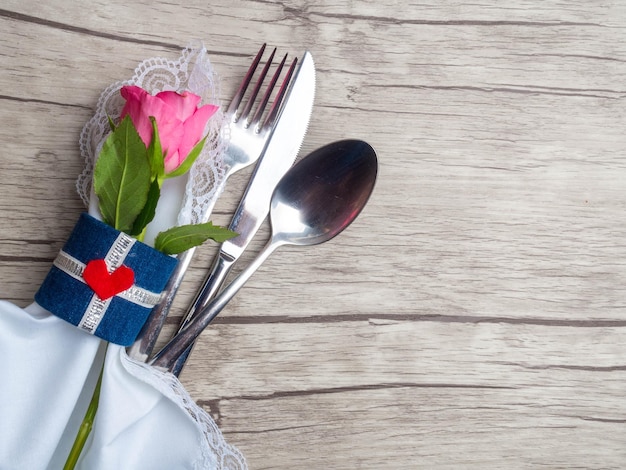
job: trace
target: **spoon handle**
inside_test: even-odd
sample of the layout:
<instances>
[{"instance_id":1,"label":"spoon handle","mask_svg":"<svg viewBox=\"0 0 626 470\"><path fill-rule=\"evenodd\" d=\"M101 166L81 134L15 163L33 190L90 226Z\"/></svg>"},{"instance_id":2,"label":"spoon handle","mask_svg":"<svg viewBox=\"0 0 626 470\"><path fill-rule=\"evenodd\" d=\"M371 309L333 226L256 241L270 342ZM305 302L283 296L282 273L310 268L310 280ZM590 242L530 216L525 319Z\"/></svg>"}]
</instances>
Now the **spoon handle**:
<instances>
[{"instance_id":1,"label":"spoon handle","mask_svg":"<svg viewBox=\"0 0 626 470\"><path fill-rule=\"evenodd\" d=\"M220 251L214 262L211 272L207 277L204 284L186 314L178 329L177 333L181 332L184 328L198 312L207 307L211 300L216 296L224 282L232 266L236 260L227 254ZM193 349L193 343L179 356L175 364L170 367L169 371L178 376L180 375L188 357L191 353Z\"/></svg>"},{"instance_id":2,"label":"spoon handle","mask_svg":"<svg viewBox=\"0 0 626 470\"><path fill-rule=\"evenodd\" d=\"M198 311L185 327L166 344L148 363L153 366L165 370L171 370L180 356L190 347L202 332L224 308L227 304L268 257L281 243L271 238L268 243L252 262L226 287L205 307Z\"/></svg>"}]
</instances>

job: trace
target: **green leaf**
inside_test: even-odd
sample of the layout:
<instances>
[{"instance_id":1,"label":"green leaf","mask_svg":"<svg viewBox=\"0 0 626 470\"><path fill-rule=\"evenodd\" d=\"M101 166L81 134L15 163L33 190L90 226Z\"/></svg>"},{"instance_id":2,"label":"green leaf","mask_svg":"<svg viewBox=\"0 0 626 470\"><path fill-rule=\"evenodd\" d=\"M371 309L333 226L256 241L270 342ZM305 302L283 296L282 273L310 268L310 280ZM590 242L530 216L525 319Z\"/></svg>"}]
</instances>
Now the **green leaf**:
<instances>
[{"instance_id":1,"label":"green leaf","mask_svg":"<svg viewBox=\"0 0 626 470\"><path fill-rule=\"evenodd\" d=\"M203 148L207 138L206 135L190 152L186 158L181 164L181 165L170 173L165 175L166 178L170 178L180 176L186 173L191 167L200 154Z\"/></svg>"},{"instance_id":2,"label":"green leaf","mask_svg":"<svg viewBox=\"0 0 626 470\"><path fill-rule=\"evenodd\" d=\"M153 137L147 150L153 178L158 178L160 182L163 178L165 173L164 162L164 156L155 118L150 115L153 131Z\"/></svg>"},{"instance_id":3,"label":"green leaf","mask_svg":"<svg viewBox=\"0 0 626 470\"><path fill-rule=\"evenodd\" d=\"M132 123L130 117L126 116L115 130L106 139L95 166L94 173L94 189L99 199L100 209L105 222L118 230L125 232L130 231L136 218L146 204L151 184L151 172L145 146Z\"/></svg>"},{"instance_id":4,"label":"green leaf","mask_svg":"<svg viewBox=\"0 0 626 470\"><path fill-rule=\"evenodd\" d=\"M114 122L108 114L107 115L108 122L111 131L115 131L116 127L115 123Z\"/></svg>"},{"instance_id":5,"label":"green leaf","mask_svg":"<svg viewBox=\"0 0 626 470\"><path fill-rule=\"evenodd\" d=\"M166 254L177 254L185 251L193 247L200 245L207 240L211 239L219 243L237 236L237 233L230 230L224 227L214 225L210 222L207 223L186 225L172 228L158 234L156 238L154 248Z\"/></svg>"},{"instance_id":6,"label":"green leaf","mask_svg":"<svg viewBox=\"0 0 626 470\"><path fill-rule=\"evenodd\" d=\"M156 212L156 208L160 197L160 188L158 180L155 178L152 183L149 190L146 204L144 206L135 220L132 228L129 234L132 236L136 236L141 235L146 227L154 218Z\"/></svg>"}]
</instances>

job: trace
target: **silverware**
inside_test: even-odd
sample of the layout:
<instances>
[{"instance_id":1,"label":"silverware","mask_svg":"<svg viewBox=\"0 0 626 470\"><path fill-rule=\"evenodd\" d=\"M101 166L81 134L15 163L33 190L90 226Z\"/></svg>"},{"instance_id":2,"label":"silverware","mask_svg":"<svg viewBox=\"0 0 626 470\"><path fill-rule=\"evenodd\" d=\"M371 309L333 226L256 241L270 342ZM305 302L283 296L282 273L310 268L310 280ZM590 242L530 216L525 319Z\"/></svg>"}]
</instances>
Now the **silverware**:
<instances>
[{"instance_id":1,"label":"silverware","mask_svg":"<svg viewBox=\"0 0 626 470\"><path fill-rule=\"evenodd\" d=\"M374 187L377 174L377 159L374 151L365 141L347 140L330 144L315 151L292 167L280 181L271 199L271 213L272 237L254 261L204 308L199 311L183 330L172 339L149 363L156 367L169 370L203 330L220 312L256 270L277 247L288 244L304 246L322 243L329 240L341 232L355 219L367 202Z\"/></svg>"},{"instance_id":2,"label":"silverware","mask_svg":"<svg viewBox=\"0 0 626 470\"><path fill-rule=\"evenodd\" d=\"M270 200L275 187L281 178L294 162L306 133L313 106L315 90L315 68L312 56L306 51L295 72L275 126L235 213L228 228L240 235L223 243L215 260L211 270L182 323L179 332L192 319L196 312L204 308L220 289L233 265L240 257L260 227L269 212ZM190 350L181 356L171 371L176 375L180 375Z\"/></svg>"},{"instance_id":3,"label":"silverware","mask_svg":"<svg viewBox=\"0 0 626 470\"><path fill-rule=\"evenodd\" d=\"M266 44L263 44L252 63L229 106L225 115L230 121L229 127L230 135L229 145L224 154L224 165L226 173L221 184L225 185L228 178L238 171L256 162L262 154L266 144L277 122L278 112L283 101L298 59L293 61L276 95L266 118L262 120L262 115L269 101L287 59L286 54L277 67L254 114L250 114L273 61L276 49L271 54L261 72L243 110L239 113L241 103L265 51ZM191 249L178 256L179 263L164 290L164 295L154 309L135 342L128 350L129 356L136 360L145 362L151 353L193 256L195 249ZM207 221L212 211L209 207L205 215ZM217 194L222 191L219 187Z\"/></svg>"}]
</instances>

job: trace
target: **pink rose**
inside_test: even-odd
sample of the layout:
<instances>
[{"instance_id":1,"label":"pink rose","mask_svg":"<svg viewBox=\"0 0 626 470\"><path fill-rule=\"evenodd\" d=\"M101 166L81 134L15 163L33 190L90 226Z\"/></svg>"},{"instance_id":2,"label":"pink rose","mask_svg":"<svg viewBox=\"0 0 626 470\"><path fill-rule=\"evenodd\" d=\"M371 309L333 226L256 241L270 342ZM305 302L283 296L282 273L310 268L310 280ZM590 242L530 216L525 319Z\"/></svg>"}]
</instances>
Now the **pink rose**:
<instances>
[{"instance_id":1,"label":"pink rose","mask_svg":"<svg viewBox=\"0 0 626 470\"><path fill-rule=\"evenodd\" d=\"M213 105L205 105L198 108L201 98L194 94L187 92L179 93L171 91L164 91L153 96L138 86L124 86L121 90L121 95L127 101L121 113L121 118L129 115L143 142L148 146L152 139L152 125L149 117L155 117L163 152L165 156L164 160L166 173L172 172L182 164L194 146L200 142L204 136L205 128L209 118L217 111L218 107Z\"/></svg>"}]
</instances>

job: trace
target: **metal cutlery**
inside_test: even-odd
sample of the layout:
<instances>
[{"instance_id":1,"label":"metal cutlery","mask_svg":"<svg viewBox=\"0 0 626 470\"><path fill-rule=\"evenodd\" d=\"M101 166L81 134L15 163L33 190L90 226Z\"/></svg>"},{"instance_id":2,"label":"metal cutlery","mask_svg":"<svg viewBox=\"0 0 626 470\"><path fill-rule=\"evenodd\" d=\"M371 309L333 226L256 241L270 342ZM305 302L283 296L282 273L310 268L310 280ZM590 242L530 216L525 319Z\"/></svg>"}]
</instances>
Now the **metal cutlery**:
<instances>
[{"instance_id":1,"label":"metal cutlery","mask_svg":"<svg viewBox=\"0 0 626 470\"><path fill-rule=\"evenodd\" d=\"M375 184L378 164L375 152L366 142L355 140L347 140L330 144L315 151L294 165L279 182L271 199L271 213L272 237L253 262L205 307L197 312L193 319L151 360L150 364L161 369L170 370L202 331L219 313L271 253L280 246L288 244L304 246L322 243L331 239L345 229L359 214L367 202Z\"/></svg>"},{"instance_id":2,"label":"metal cutlery","mask_svg":"<svg viewBox=\"0 0 626 470\"><path fill-rule=\"evenodd\" d=\"M233 265L240 257L260 227L269 212L271 196L278 182L292 165L298 153L307 130L313 106L315 90L315 68L311 53L305 52L295 72L271 134L266 144L262 155L250 179L247 187L229 226L230 230L237 232L238 236L222 244L211 270L180 327L179 332L192 319L196 312L204 308L220 289ZM171 372L179 375L190 351L181 356Z\"/></svg>"},{"instance_id":3,"label":"metal cutlery","mask_svg":"<svg viewBox=\"0 0 626 470\"><path fill-rule=\"evenodd\" d=\"M251 83L267 45L263 44L252 63L230 104L225 117L230 120L229 124L230 138L228 147L224 154L224 164L226 172L221 185L225 185L228 178L238 171L254 163L260 158L276 124L281 105L287 100L286 93L297 63L295 58L288 70L266 116L263 115L287 59L287 54L278 65L254 113L252 112L255 102L274 59L276 48L271 54L261 72L244 106L242 104L245 95ZM179 263L164 290L165 294L153 311L134 344L128 350L129 356L136 360L145 362L151 354L184 276L193 256L195 250L191 249L178 256ZM212 207L205 212L208 221Z\"/></svg>"}]
</instances>

